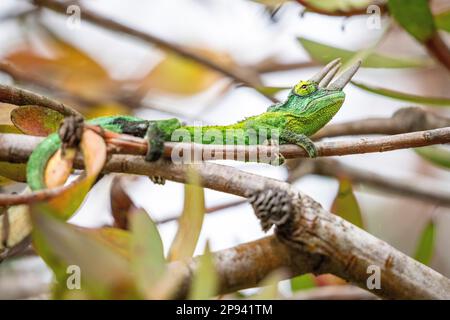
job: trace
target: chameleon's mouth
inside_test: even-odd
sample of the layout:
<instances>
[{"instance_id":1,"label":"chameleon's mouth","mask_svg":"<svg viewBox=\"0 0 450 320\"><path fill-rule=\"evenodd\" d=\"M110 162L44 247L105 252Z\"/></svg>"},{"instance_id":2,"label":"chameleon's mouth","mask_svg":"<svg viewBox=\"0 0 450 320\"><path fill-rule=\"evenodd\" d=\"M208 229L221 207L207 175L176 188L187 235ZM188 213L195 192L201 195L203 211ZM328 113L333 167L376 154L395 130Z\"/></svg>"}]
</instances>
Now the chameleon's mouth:
<instances>
[{"instance_id":1,"label":"chameleon's mouth","mask_svg":"<svg viewBox=\"0 0 450 320\"><path fill-rule=\"evenodd\" d=\"M332 83L330 84L334 77L337 73L342 65L340 57L330 62L326 66L309 80L318 83L319 88L325 88L329 90L333 90L340 91L350 82L352 78L359 68L361 64L360 60L349 68Z\"/></svg>"}]
</instances>

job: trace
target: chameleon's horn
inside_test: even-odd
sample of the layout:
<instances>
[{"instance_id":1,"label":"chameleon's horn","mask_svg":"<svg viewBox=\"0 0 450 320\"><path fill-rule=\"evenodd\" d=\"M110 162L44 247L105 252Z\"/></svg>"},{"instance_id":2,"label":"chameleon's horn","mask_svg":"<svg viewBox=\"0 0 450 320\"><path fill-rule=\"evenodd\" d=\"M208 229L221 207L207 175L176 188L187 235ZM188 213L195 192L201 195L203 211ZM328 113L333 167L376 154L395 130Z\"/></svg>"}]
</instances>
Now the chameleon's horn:
<instances>
[{"instance_id":1,"label":"chameleon's horn","mask_svg":"<svg viewBox=\"0 0 450 320\"><path fill-rule=\"evenodd\" d=\"M337 79L327 87L327 89L332 90L342 90L350 81L354 75L358 70L361 64L361 60L360 60L352 66L347 70Z\"/></svg>"},{"instance_id":2,"label":"chameleon's horn","mask_svg":"<svg viewBox=\"0 0 450 320\"><path fill-rule=\"evenodd\" d=\"M309 80L317 83L321 83L320 82L336 65L340 63L341 59L339 58L334 60L329 63L321 70L311 78Z\"/></svg>"},{"instance_id":3,"label":"chameleon's horn","mask_svg":"<svg viewBox=\"0 0 450 320\"><path fill-rule=\"evenodd\" d=\"M334 67L332 68L320 82L319 84L319 88L323 88L327 87L334 77L342 65L343 64L339 63Z\"/></svg>"}]
</instances>

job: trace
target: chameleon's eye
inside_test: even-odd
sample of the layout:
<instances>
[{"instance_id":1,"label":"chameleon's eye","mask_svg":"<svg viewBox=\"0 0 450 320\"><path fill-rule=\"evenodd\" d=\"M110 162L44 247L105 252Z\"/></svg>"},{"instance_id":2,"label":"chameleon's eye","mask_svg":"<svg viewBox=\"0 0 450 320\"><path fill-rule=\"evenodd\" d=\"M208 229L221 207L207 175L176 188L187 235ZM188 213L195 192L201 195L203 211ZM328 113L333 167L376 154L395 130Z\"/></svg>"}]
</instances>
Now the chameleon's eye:
<instances>
[{"instance_id":1,"label":"chameleon's eye","mask_svg":"<svg viewBox=\"0 0 450 320\"><path fill-rule=\"evenodd\" d=\"M296 95L303 96L309 95L317 90L317 87L315 83L310 81L300 81L294 88L294 92Z\"/></svg>"}]
</instances>

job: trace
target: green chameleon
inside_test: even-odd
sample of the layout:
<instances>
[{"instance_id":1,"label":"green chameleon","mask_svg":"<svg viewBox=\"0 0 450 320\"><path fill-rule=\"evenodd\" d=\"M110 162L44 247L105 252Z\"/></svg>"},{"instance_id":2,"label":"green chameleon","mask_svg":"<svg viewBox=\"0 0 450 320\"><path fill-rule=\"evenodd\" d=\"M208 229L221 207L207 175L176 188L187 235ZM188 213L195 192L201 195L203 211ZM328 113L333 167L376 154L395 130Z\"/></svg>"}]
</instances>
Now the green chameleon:
<instances>
[{"instance_id":1,"label":"green chameleon","mask_svg":"<svg viewBox=\"0 0 450 320\"><path fill-rule=\"evenodd\" d=\"M285 101L271 106L262 114L250 117L244 120L231 125L221 126L204 126L200 127L184 126L178 119L156 120L146 120L130 116L114 116L97 118L87 121L87 123L100 126L107 130L146 138L149 144L146 160L155 161L161 156L165 141L171 141L172 134L177 130L181 129L188 133L194 138L194 132L201 132L201 144L220 144L225 143L225 138L221 141L213 141L202 136L209 130L214 130L223 133L223 137L227 136L225 132L230 129L256 132L264 130L269 133L272 129L278 131L279 144L296 144L305 149L310 157L317 157L317 151L312 141L308 138L328 123L341 107L344 101L345 95L342 90L359 68L360 61L346 71L336 80L330 84L341 65L339 58L331 62L309 80L300 82L293 88ZM50 135L34 150L29 159L27 167L27 183L33 191L46 188L44 177L45 170L47 163L51 157L61 146L61 141L57 133ZM249 139L245 139L244 144L250 144ZM269 135L268 140L272 139Z\"/></svg>"}]
</instances>

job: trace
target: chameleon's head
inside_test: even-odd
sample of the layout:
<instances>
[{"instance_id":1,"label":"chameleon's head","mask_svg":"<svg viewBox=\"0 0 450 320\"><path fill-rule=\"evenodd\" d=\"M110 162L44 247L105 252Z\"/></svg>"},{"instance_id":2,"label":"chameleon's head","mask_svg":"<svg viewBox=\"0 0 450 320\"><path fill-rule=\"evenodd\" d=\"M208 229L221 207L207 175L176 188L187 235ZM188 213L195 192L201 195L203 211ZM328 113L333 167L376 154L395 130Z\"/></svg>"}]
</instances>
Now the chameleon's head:
<instances>
[{"instance_id":1,"label":"chameleon's head","mask_svg":"<svg viewBox=\"0 0 450 320\"><path fill-rule=\"evenodd\" d=\"M344 101L345 95L343 90L360 66L361 62L358 62L347 70L331 84L331 82L341 66L340 59L337 59L331 62L309 80L301 81L293 88L286 104L284 108L294 113L306 116L318 125L323 126L338 112Z\"/></svg>"}]
</instances>

